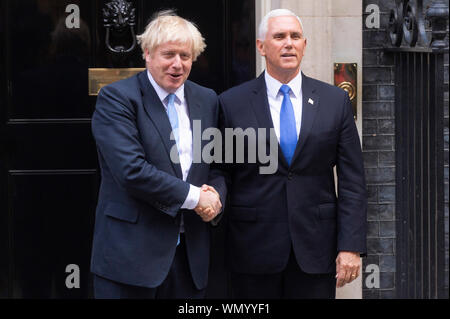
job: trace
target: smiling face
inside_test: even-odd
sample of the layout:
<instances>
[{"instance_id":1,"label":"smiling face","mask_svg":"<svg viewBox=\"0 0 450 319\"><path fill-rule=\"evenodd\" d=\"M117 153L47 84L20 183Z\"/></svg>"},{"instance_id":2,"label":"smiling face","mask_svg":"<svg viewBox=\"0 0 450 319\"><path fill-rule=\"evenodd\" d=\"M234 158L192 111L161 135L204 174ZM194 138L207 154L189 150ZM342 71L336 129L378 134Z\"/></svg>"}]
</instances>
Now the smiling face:
<instances>
[{"instance_id":1,"label":"smiling face","mask_svg":"<svg viewBox=\"0 0 450 319\"><path fill-rule=\"evenodd\" d=\"M182 43L168 42L160 45L155 48L151 54L146 49L145 54L147 68L158 85L169 93L174 93L187 79L190 73L192 65L192 49L190 43Z\"/></svg>"},{"instance_id":2,"label":"smiling face","mask_svg":"<svg viewBox=\"0 0 450 319\"><path fill-rule=\"evenodd\" d=\"M283 83L287 83L297 75L300 69L300 65L306 45L306 40L303 36L303 32L300 24L296 17L292 16L279 16L268 19L268 29L264 40L257 39L257 48L260 53L266 60L267 72L276 79Z\"/></svg>"}]
</instances>

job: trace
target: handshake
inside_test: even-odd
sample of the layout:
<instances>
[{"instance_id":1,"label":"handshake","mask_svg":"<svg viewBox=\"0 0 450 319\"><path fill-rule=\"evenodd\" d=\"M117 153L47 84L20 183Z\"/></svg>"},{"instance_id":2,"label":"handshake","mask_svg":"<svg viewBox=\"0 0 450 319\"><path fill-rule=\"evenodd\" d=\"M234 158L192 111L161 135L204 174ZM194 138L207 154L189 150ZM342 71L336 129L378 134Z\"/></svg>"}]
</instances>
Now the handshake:
<instances>
[{"instance_id":1,"label":"handshake","mask_svg":"<svg viewBox=\"0 0 450 319\"><path fill-rule=\"evenodd\" d=\"M201 217L204 222L209 222L217 216L221 210L222 206L218 192L212 186L204 185L201 188L199 201L197 205L194 209L197 214Z\"/></svg>"}]
</instances>

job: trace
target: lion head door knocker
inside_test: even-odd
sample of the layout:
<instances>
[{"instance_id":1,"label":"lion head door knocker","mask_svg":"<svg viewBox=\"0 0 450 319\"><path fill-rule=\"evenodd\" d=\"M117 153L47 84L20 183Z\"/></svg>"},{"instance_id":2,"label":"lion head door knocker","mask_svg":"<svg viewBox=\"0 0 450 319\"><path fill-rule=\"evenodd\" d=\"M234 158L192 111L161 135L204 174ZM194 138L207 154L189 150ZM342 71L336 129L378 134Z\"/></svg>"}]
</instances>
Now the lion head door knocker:
<instances>
[{"instance_id":1,"label":"lion head door knocker","mask_svg":"<svg viewBox=\"0 0 450 319\"><path fill-rule=\"evenodd\" d=\"M133 8L132 3L122 0L113 0L112 2L106 3L105 8L103 8L103 19L106 30L106 36L105 43L108 50L114 54L121 54L121 55L132 52L136 47L136 38L134 29L135 23L135 8Z\"/></svg>"}]
</instances>

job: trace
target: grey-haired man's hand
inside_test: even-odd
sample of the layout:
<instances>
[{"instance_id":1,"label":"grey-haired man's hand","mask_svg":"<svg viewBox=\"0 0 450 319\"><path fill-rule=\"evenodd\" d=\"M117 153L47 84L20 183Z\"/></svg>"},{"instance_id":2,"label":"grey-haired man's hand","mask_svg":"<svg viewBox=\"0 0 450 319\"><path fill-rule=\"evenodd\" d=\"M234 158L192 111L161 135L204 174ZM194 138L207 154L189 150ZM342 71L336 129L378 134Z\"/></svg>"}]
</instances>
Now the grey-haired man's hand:
<instances>
[{"instance_id":1,"label":"grey-haired man's hand","mask_svg":"<svg viewBox=\"0 0 450 319\"><path fill-rule=\"evenodd\" d=\"M208 222L215 218L221 210L222 206L218 192L211 186L203 185L201 189L199 202L197 206L194 210L201 217L203 221Z\"/></svg>"}]
</instances>

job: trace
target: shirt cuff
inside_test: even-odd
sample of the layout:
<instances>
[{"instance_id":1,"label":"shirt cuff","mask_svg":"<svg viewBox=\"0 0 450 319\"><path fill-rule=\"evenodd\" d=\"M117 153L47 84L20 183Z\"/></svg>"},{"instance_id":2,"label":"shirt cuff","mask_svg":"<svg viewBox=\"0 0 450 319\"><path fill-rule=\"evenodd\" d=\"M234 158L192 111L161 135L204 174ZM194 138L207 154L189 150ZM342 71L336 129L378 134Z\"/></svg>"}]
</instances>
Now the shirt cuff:
<instances>
[{"instance_id":1,"label":"shirt cuff","mask_svg":"<svg viewBox=\"0 0 450 319\"><path fill-rule=\"evenodd\" d=\"M200 193L201 189L198 187L191 185L190 186L189 192L188 194L185 201L181 207L183 209L194 209L198 204L200 197Z\"/></svg>"}]
</instances>

